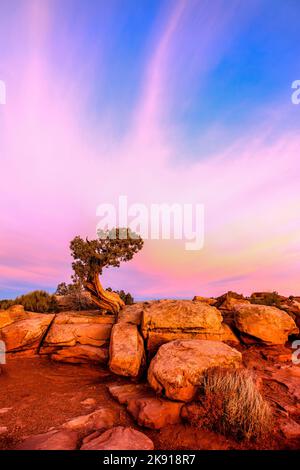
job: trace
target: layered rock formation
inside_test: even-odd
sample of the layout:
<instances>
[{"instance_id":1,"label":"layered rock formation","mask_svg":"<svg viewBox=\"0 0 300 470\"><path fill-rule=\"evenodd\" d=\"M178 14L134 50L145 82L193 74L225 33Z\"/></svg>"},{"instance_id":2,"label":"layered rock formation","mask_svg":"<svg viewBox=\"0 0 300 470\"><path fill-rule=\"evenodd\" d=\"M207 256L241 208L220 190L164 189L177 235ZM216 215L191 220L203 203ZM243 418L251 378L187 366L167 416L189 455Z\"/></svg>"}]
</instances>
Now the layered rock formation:
<instances>
[{"instance_id":1,"label":"layered rock formation","mask_svg":"<svg viewBox=\"0 0 300 470\"><path fill-rule=\"evenodd\" d=\"M229 329L222 324L222 316L219 310L205 302L185 300L162 300L151 303L143 309L141 329L146 342L146 346L149 356L151 358L162 344L178 339L194 339L217 340L222 341L227 340L230 335ZM234 340L233 334L230 340Z\"/></svg>"},{"instance_id":2,"label":"layered rock formation","mask_svg":"<svg viewBox=\"0 0 300 470\"><path fill-rule=\"evenodd\" d=\"M37 354L44 335L55 316L51 314L40 314L25 311L23 306L17 305L9 308L8 310L0 312L0 338L5 344L7 353L20 353L28 355L32 355Z\"/></svg>"},{"instance_id":3,"label":"layered rock formation","mask_svg":"<svg viewBox=\"0 0 300 470\"><path fill-rule=\"evenodd\" d=\"M57 314L44 340L39 354L46 354L50 355L51 359L58 361L76 363L92 362L97 363L107 363L108 359L108 351L112 326L115 320L113 315L100 315L95 311L87 312L68 312Z\"/></svg>"}]
</instances>

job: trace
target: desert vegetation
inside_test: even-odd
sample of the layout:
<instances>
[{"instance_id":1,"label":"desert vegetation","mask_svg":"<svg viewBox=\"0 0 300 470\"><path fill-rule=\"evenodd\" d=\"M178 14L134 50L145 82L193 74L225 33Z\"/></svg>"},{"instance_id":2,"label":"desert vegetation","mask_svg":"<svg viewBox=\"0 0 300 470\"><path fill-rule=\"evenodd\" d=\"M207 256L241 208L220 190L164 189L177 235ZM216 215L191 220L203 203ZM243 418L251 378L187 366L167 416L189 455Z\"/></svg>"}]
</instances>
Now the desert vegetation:
<instances>
[{"instance_id":1,"label":"desert vegetation","mask_svg":"<svg viewBox=\"0 0 300 470\"><path fill-rule=\"evenodd\" d=\"M205 427L228 436L232 436L237 439L243 439L255 441L266 437L271 432L272 418L272 414L269 406L262 396L255 383L252 373L246 369L232 369L212 368L207 370L202 379L199 401L194 403L189 411L189 419L192 425L199 427Z\"/></svg>"},{"instance_id":2,"label":"desert vegetation","mask_svg":"<svg viewBox=\"0 0 300 470\"><path fill-rule=\"evenodd\" d=\"M101 285L99 277L102 273L105 267L119 267L121 262L126 262L132 259L134 255L143 247L143 241L141 237L133 232L128 228L115 228L115 229L104 231L98 231L98 240L83 240L80 236L76 236L70 243L71 254L74 260L72 267L74 271L73 282L82 284L84 288L90 295L92 300L97 307L106 311L117 313L125 304L119 295L113 291L105 290Z\"/></svg>"},{"instance_id":3,"label":"desert vegetation","mask_svg":"<svg viewBox=\"0 0 300 470\"><path fill-rule=\"evenodd\" d=\"M36 290L23 295L19 296L13 300L0 300L0 309L4 310L14 305L23 305L24 309L31 312L48 313L57 312L58 308L55 296L50 294L45 291L41 290Z\"/></svg>"}]
</instances>

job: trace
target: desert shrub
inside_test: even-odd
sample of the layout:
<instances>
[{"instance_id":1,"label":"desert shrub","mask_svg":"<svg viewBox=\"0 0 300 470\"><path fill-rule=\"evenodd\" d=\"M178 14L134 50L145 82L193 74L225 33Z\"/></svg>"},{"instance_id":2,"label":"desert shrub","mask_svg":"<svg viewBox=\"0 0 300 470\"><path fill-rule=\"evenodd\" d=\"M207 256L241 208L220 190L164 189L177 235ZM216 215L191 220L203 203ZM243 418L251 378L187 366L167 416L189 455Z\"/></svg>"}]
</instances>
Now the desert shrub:
<instances>
[{"instance_id":1,"label":"desert shrub","mask_svg":"<svg viewBox=\"0 0 300 470\"><path fill-rule=\"evenodd\" d=\"M14 300L3 299L5 300L0 300L0 310L5 310L7 309L13 305L14 305Z\"/></svg>"},{"instance_id":2,"label":"desert shrub","mask_svg":"<svg viewBox=\"0 0 300 470\"><path fill-rule=\"evenodd\" d=\"M238 439L256 440L264 437L270 432L272 419L271 409L260 393L253 379L252 373L244 369L228 369L214 368L207 370L203 378L202 387L203 399L198 403L193 404L190 410L189 420L191 424L208 428L226 435L230 435Z\"/></svg>"},{"instance_id":3,"label":"desert shrub","mask_svg":"<svg viewBox=\"0 0 300 470\"><path fill-rule=\"evenodd\" d=\"M251 303L260 305L273 306L280 307L281 303L280 300L280 296L275 290L274 292L267 293L269 292L258 294L260 295L256 294L255 293L251 295L250 300Z\"/></svg>"},{"instance_id":4,"label":"desert shrub","mask_svg":"<svg viewBox=\"0 0 300 470\"><path fill-rule=\"evenodd\" d=\"M107 288L108 291L117 293L123 301L124 301L125 305L131 305L134 303L134 299L132 295L129 293L125 293L125 291L123 290L118 291L113 291L111 287Z\"/></svg>"},{"instance_id":5,"label":"desert shrub","mask_svg":"<svg viewBox=\"0 0 300 470\"><path fill-rule=\"evenodd\" d=\"M13 301L13 305L23 305L25 310L34 312L47 313L57 311L57 305L56 300L54 295L51 295L46 292L41 290L37 290L24 295L18 297Z\"/></svg>"}]
</instances>

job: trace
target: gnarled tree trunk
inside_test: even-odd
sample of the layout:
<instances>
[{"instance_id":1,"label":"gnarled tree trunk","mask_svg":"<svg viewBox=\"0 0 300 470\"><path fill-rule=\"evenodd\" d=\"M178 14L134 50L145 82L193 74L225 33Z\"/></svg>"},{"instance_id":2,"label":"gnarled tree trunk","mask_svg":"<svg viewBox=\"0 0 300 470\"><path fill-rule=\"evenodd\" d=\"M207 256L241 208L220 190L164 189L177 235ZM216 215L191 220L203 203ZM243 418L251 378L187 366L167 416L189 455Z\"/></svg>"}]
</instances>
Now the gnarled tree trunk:
<instances>
[{"instance_id":1,"label":"gnarled tree trunk","mask_svg":"<svg viewBox=\"0 0 300 470\"><path fill-rule=\"evenodd\" d=\"M90 294L93 302L100 308L107 311L117 314L120 310L125 304L122 300L117 293L111 292L104 290L100 282L98 274L95 274L89 281L85 283L85 288Z\"/></svg>"}]
</instances>

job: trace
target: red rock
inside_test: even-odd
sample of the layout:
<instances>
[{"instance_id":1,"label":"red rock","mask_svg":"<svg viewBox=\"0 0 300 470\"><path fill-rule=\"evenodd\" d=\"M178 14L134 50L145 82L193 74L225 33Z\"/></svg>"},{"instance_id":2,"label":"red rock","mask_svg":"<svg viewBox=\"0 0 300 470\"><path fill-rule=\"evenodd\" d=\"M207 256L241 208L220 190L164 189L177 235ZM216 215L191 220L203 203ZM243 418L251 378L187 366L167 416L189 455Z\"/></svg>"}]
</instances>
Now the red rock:
<instances>
[{"instance_id":1,"label":"red rock","mask_svg":"<svg viewBox=\"0 0 300 470\"><path fill-rule=\"evenodd\" d=\"M16 450L74 450L77 448L78 436L77 432L66 430L54 430L49 432L32 436L26 439L20 444L16 448Z\"/></svg>"},{"instance_id":2,"label":"red rock","mask_svg":"<svg viewBox=\"0 0 300 470\"><path fill-rule=\"evenodd\" d=\"M155 397L154 391L150 388L148 384L128 384L124 385L111 385L107 387L110 393L120 404L124 405L128 405L131 400L135 399L151 397Z\"/></svg>"},{"instance_id":3,"label":"red rock","mask_svg":"<svg viewBox=\"0 0 300 470\"><path fill-rule=\"evenodd\" d=\"M139 425L153 429L160 429L171 424L178 424L181 420L180 415L183 404L182 402L176 402L154 397L152 398L148 398L130 399L127 409L133 416Z\"/></svg>"},{"instance_id":4,"label":"red rock","mask_svg":"<svg viewBox=\"0 0 300 470\"><path fill-rule=\"evenodd\" d=\"M96 438L83 445L80 450L153 450L154 448L153 442L144 434L132 428L128 427L128 428L119 426L108 430Z\"/></svg>"},{"instance_id":5,"label":"red rock","mask_svg":"<svg viewBox=\"0 0 300 470\"><path fill-rule=\"evenodd\" d=\"M115 410L111 408L101 408L91 413L86 415L79 416L63 424L63 428L68 430L77 431L81 433L88 434L97 430L101 430L106 429L116 425L119 419L119 413Z\"/></svg>"}]
</instances>

